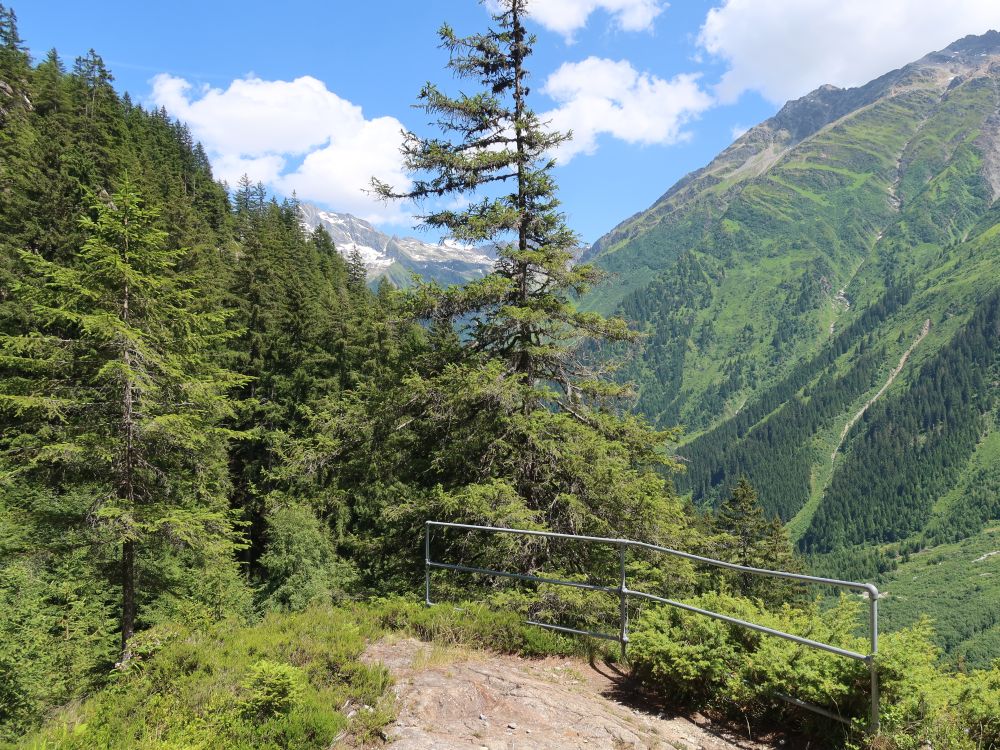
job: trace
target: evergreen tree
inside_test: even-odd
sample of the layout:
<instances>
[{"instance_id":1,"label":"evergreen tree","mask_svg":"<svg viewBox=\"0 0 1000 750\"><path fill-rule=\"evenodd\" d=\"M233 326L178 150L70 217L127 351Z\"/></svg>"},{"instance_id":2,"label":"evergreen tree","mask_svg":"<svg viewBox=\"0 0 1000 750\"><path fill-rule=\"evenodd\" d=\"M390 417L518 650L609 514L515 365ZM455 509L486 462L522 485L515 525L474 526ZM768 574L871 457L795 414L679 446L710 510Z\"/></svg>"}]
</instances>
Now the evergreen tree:
<instances>
[{"instance_id":1,"label":"evergreen tree","mask_svg":"<svg viewBox=\"0 0 1000 750\"><path fill-rule=\"evenodd\" d=\"M643 420L629 415L621 398L628 389L603 379L603 370L589 361L597 342L631 340L634 336L623 321L576 310L572 299L600 277L594 266L571 263L577 240L559 211L550 152L570 136L548 130L529 106L526 62L535 39L524 28L526 0L502 0L489 31L461 38L446 24L440 30L441 43L452 55L448 66L458 77L472 80L482 90L452 97L428 83L419 94L420 108L436 117L442 136L427 138L408 132L403 145L404 160L415 180L405 192L373 179L374 191L384 198L433 202L446 196L482 194L463 210L432 210L421 217L425 224L465 243L490 243L499 250L494 272L461 288L419 284L409 295L410 310L430 323L430 349L413 361L402 382L364 392L365 419L352 410L325 418L348 460L344 473L358 488L353 509L359 541L365 550L400 546L429 517L556 529L565 532L632 536L680 544L685 531L684 513L670 485L656 469L673 470L662 448L673 433L652 431ZM483 545L478 541L453 554L488 564L512 564L521 568L564 567L593 576L607 562L600 551L517 550L505 544ZM372 571L379 576L398 574L411 563L386 553L367 553L393 569Z\"/></svg>"},{"instance_id":2,"label":"evergreen tree","mask_svg":"<svg viewBox=\"0 0 1000 750\"><path fill-rule=\"evenodd\" d=\"M720 506L715 518L715 531L720 535L716 542L721 559L744 566L791 572L800 571L800 566L787 533L778 518L767 519L755 490L746 476L741 476L729 495ZM786 601L792 594L792 588L779 580L739 571L730 578L737 592L745 596L758 597L771 602Z\"/></svg>"},{"instance_id":3,"label":"evergreen tree","mask_svg":"<svg viewBox=\"0 0 1000 750\"><path fill-rule=\"evenodd\" d=\"M356 288L364 286L367 280L367 269L360 251L356 247L351 250L348 259L348 280L351 285Z\"/></svg>"},{"instance_id":4,"label":"evergreen tree","mask_svg":"<svg viewBox=\"0 0 1000 750\"><path fill-rule=\"evenodd\" d=\"M25 49L17 27L17 18L13 9L0 4L0 59L6 64L9 56L17 57L23 54Z\"/></svg>"},{"instance_id":5,"label":"evergreen tree","mask_svg":"<svg viewBox=\"0 0 1000 750\"><path fill-rule=\"evenodd\" d=\"M226 455L227 433L219 424L231 412L226 394L240 379L217 364L217 352L227 337L227 314L199 308L199 279L178 269L187 251L167 247L164 232L155 227L156 212L146 207L127 178L113 196L93 204L93 216L81 220L88 237L72 265L49 261L29 251L21 252L27 279L14 290L28 302L41 334L30 332L4 339L2 352L10 374L3 384L1 402L24 420L20 434L5 436L4 453L20 465L12 474L32 474L62 491L86 489L92 504L86 514L103 529L103 539L119 547L121 660L130 659L129 641L135 631L140 593L137 589L137 560L145 557L148 570L163 546L190 549L202 565L224 566L237 541L225 500L227 490Z\"/></svg>"},{"instance_id":6,"label":"evergreen tree","mask_svg":"<svg viewBox=\"0 0 1000 750\"><path fill-rule=\"evenodd\" d=\"M439 209L420 217L426 225L465 242L498 242L500 257L492 274L460 291L434 297L432 314L471 315L470 334L478 351L501 359L531 389L540 382L558 384L562 392L556 403L571 413L580 392L591 390L593 372L572 354L588 339L623 340L634 338L623 321L580 312L571 303L572 296L584 293L601 275L593 265L571 263L578 238L565 224L551 173L556 163L549 153L572 136L548 129L529 106L526 63L536 39L524 29L527 0L503 0L493 18L497 28L461 38L446 24L438 31L442 45L451 55L448 66L458 77L474 80L483 91L451 97L429 82L421 91L418 106L435 117L444 137L426 138L407 132L402 150L406 167L418 177L409 190L401 192L378 180L372 180L376 193L386 199L423 200L471 193L492 185L511 186L496 197L487 196L463 210ZM528 390L526 410L538 403Z\"/></svg>"},{"instance_id":7,"label":"evergreen tree","mask_svg":"<svg viewBox=\"0 0 1000 750\"><path fill-rule=\"evenodd\" d=\"M31 103L28 87L30 71L29 57L25 51L17 29L15 13L0 4L0 295L3 295L5 270L9 264L11 247L22 233L21 224L30 207L28 198L33 180L37 178L37 136L30 124Z\"/></svg>"}]
</instances>

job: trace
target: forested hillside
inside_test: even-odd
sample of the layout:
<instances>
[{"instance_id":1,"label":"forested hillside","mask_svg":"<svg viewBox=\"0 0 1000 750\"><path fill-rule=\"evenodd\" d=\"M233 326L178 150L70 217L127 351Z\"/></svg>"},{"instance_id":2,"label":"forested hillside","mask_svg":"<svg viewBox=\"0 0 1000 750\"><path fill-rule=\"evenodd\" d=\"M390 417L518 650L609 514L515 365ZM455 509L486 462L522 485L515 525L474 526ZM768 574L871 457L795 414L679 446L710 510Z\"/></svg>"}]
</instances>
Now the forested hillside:
<instances>
[{"instance_id":1,"label":"forested hillside","mask_svg":"<svg viewBox=\"0 0 1000 750\"><path fill-rule=\"evenodd\" d=\"M661 256L657 237L596 253L610 267L643 246L659 271L643 297L638 271L625 292L592 291L604 272L574 258L580 241L560 212L550 152L569 136L548 130L530 107L527 63L534 41L524 26L525 0L502 0L489 30L463 38L445 24L438 40L472 93L450 95L428 83L417 106L437 122L441 138L407 133L402 157L414 181L404 188L373 180L372 190L388 200L477 194L477 202L436 202L423 221L462 243L498 253L492 271L461 286L371 284L360 252L345 260L324 227L306 230L299 205L245 179L234 187L216 182L204 150L167 111L149 111L115 90L113 76L95 51L67 65L54 50L38 61L27 55L12 9L0 12L0 746L35 748L316 748L381 745L394 711L388 670L361 657L371 640L397 633L526 655L575 653L620 658L565 636L523 625L526 617L593 631L614 628L622 613L619 550L564 541L436 534L431 553L469 566L572 579L577 589L435 573L435 608L423 607L425 520L434 519L636 539L756 566L803 567L775 510L786 519L808 507L799 542L829 563L851 543L923 533L933 542L959 540L996 518L994 401L998 299L990 273L997 241L981 146L965 127L995 106L981 77L962 79L943 95L938 72L893 84L901 101L861 111L872 140L860 148L829 128L829 142L784 167L813 175L824 195L782 177L722 186L747 196L720 225L711 222L718 203L680 223L690 240L704 230L720 242ZM956 675L941 669L929 626L902 613L900 633L885 638L876 664L883 678L883 734L861 740L869 698L867 666L848 661L661 607L624 607L634 625L627 666L645 688L672 704L766 726L779 723L835 746L852 738L875 747L908 750L920 739L970 750L999 742L997 668ZM863 651L856 601L815 602L787 583L697 569L694 562L636 551L625 562L630 585ZM814 442L837 466L829 491L866 482L883 500L866 515L803 496L779 506L775 486L810 495L798 449ZM740 401L730 422L707 387L688 403L657 400L650 383L684 384L694 341L719 362L739 361L722 400ZM638 345L642 337L626 320L580 309L578 299L618 304L647 329L642 361L629 365L657 427L632 410L632 389L600 353ZM725 283L746 284L739 307L773 293L748 273L752 264L774 276L784 293L768 340L756 308L720 309ZM779 698L791 689L854 720L854 728L807 718ZM837 441L838 430L896 366L900 379ZM878 152L887 142L931 178L928 188ZM894 494L892 477L863 458L914 460ZM698 500L718 499L718 512L693 508L675 489L677 477ZM674 418L691 419L696 438L678 448ZM991 645L985 636L964 651L971 659ZM882 218L848 220L859 206Z\"/></svg>"},{"instance_id":2,"label":"forested hillside","mask_svg":"<svg viewBox=\"0 0 1000 750\"><path fill-rule=\"evenodd\" d=\"M393 299L367 290L364 270L348 266L322 231L304 234L295 204L269 199L261 185L241 184L230 199L187 129L163 111L147 111L114 92L111 74L95 51L67 66L54 50L32 67L21 47L12 13L3 8L0 53L0 407L0 654L3 734L32 726L47 708L87 692L115 664L132 658L131 636L159 622L248 617L258 601L310 600L320 588L346 585L352 574L334 553L340 506L335 499L312 504L274 499L284 447L309 428L312 405L393 367L413 336L408 326L391 324Z\"/></svg>"},{"instance_id":3,"label":"forested hillside","mask_svg":"<svg viewBox=\"0 0 1000 750\"><path fill-rule=\"evenodd\" d=\"M385 283L371 291L362 259L344 260L323 227L306 232L298 206L246 181L230 189L215 181L202 147L165 111L148 111L114 90L112 75L95 51L67 66L54 50L34 64L23 49L13 12L0 6L0 616L0 740L33 729L53 707L138 679L151 646L181 628L209 639L229 628L244 690L270 696L302 666L250 660L255 643L274 659L305 620L259 621L267 613L295 612L355 597L416 591L422 581L422 523L433 518L628 536L679 544L700 538L668 480L655 469L672 466L661 448L668 437L630 415L615 386L576 353L582 340L631 338L623 322L575 312L568 295L584 291L597 274L589 265L566 266L577 240L555 210L544 150L560 139L530 124L534 146L505 152L507 161L474 167L469 186L512 164L542 187L532 198L504 196L495 202L534 219L517 226L470 224L470 214L449 212L438 218L464 241L481 243L512 235L492 274L461 289L424 285L405 295ZM451 552L470 561L597 576L613 560L559 548L522 550L470 540ZM247 705L234 697L216 723L198 724L179 708L165 716L188 741L231 730L264 739ZM308 696L380 694L386 687L357 663L341 672L335 661L311 674ZM367 727L327 708L336 721L314 713L308 700L279 732L305 732L324 748L342 726ZM491 138L528 113L519 88L515 110L474 114ZM92 742L140 742L147 730L140 720L130 738L94 724ZM362 639L316 635L349 663ZM595 616L583 602L557 604L555 617ZM683 570L651 566L646 575L683 578ZM465 106L438 98L428 111ZM508 60L502 74L524 77ZM530 600L506 604L524 612ZM456 50L476 50L454 39Z\"/></svg>"},{"instance_id":4,"label":"forested hillside","mask_svg":"<svg viewBox=\"0 0 1000 750\"><path fill-rule=\"evenodd\" d=\"M997 338L1000 255L1000 33L967 38L857 89L819 88L745 134L707 166L673 186L655 205L625 222L597 243L590 258L616 278L583 302L596 310L619 311L649 336L624 374L639 385L637 409L659 424L685 426L678 488L699 505L715 505L743 473L751 479L769 513L779 515L815 569L855 577L876 576L902 554L975 535L996 515L996 479L982 467L996 431L1000 342Z\"/></svg>"}]
</instances>

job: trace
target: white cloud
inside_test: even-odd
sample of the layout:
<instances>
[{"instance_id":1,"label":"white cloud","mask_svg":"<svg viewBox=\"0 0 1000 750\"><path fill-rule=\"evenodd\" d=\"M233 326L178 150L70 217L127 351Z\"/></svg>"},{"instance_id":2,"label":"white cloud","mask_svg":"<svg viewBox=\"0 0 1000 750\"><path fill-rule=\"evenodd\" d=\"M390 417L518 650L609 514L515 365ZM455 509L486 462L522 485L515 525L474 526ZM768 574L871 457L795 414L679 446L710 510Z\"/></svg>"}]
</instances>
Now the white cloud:
<instances>
[{"instance_id":1,"label":"white cloud","mask_svg":"<svg viewBox=\"0 0 1000 750\"><path fill-rule=\"evenodd\" d=\"M744 125L736 124L731 127L731 136L733 141L738 139L750 129Z\"/></svg>"},{"instance_id":2,"label":"white cloud","mask_svg":"<svg viewBox=\"0 0 1000 750\"><path fill-rule=\"evenodd\" d=\"M633 144L671 144L686 138L685 124L713 104L713 99L698 86L697 74L680 74L669 80L638 72L629 62L590 57L580 62L565 63L547 79L542 91L558 103L559 107L540 116L542 120L549 120L553 128L562 131L573 130L573 140L559 148L557 156L562 164L580 153L592 154L596 151L600 134L606 134Z\"/></svg>"},{"instance_id":3,"label":"white cloud","mask_svg":"<svg viewBox=\"0 0 1000 750\"><path fill-rule=\"evenodd\" d=\"M843 87L859 85L951 43L964 35L977 34L1000 27L1000 2L993 0L738 0L723 0L721 6L710 9L699 34L699 44L708 52L726 60L729 66L716 91L723 101L732 102L744 91L755 90L777 104L803 95L826 82Z\"/></svg>"},{"instance_id":4,"label":"white cloud","mask_svg":"<svg viewBox=\"0 0 1000 750\"><path fill-rule=\"evenodd\" d=\"M603 10L612 17L614 25L624 31L652 31L654 19L669 5L661 0L531 0L528 11L531 17L544 27L562 35L570 41L575 32L585 27L590 15L598 10Z\"/></svg>"},{"instance_id":5,"label":"white cloud","mask_svg":"<svg viewBox=\"0 0 1000 750\"><path fill-rule=\"evenodd\" d=\"M234 185L244 173L289 196L295 190L300 198L317 202L376 221L399 220L402 216L398 206L385 205L363 192L373 175L402 189L410 183L402 169L400 150L402 124L393 117L366 119L361 108L329 91L321 81L305 75L292 81L267 81L252 77L233 81L227 89L205 88L195 93L189 81L162 73L152 80L152 101L189 125L195 138L204 143L217 177ZM289 169L290 161L299 164Z\"/></svg>"}]
</instances>

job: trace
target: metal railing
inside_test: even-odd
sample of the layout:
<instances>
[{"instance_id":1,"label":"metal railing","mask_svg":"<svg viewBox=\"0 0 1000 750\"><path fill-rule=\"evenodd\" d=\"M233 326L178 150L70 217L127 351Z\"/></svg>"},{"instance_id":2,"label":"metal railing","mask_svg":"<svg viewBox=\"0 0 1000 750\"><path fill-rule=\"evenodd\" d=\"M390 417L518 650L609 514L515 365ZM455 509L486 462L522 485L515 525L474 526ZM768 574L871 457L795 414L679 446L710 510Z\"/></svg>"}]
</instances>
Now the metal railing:
<instances>
[{"instance_id":1,"label":"metal railing","mask_svg":"<svg viewBox=\"0 0 1000 750\"><path fill-rule=\"evenodd\" d=\"M558 631L620 642L623 660L628 646L628 597L634 597L666 605L780 638L867 664L870 672L871 694L869 731L874 734L879 730L879 681L875 662L878 651L878 588L871 584L744 566L633 540L586 536L540 531L433 521L428 520L425 525L425 604L431 607L431 569L439 569L569 587L615 595L619 598L619 632L615 634L594 632L529 620L529 624ZM864 654L789 633L645 592L628 588L626 576L626 553L629 548L650 551L722 568L756 575L831 586L866 593L869 604L870 653ZM526 574L440 562L431 559L431 531L433 527L568 540L589 543L615 545L619 551L620 572L619 585L612 587ZM843 723L851 722L832 711L788 696L778 696L791 703Z\"/></svg>"}]
</instances>

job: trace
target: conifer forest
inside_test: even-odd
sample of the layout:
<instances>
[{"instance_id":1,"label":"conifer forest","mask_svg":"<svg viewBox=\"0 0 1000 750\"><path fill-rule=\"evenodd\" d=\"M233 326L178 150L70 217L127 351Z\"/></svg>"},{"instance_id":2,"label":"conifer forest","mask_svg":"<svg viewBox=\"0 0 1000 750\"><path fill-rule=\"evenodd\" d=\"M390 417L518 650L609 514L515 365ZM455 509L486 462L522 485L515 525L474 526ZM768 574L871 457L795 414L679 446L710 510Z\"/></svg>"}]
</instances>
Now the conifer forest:
<instances>
[{"instance_id":1,"label":"conifer forest","mask_svg":"<svg viewBox=\"0 0 1000 750\"><path fill-rule=\"evenodd\" d=\"M1000 206L982 173L996 125L1000 62L939 92L928 63L836 107L836 123L791 138L794 101L659 201L586 249L561 209L553 151L570 138L539 116L528 81L535 44L524 0L499 0L480 30L441 26L438 40L451 62L414 95L416 110L435 125L435 134L405 133L402 156L410 184L371 180L380 199L427 205L420 222L442 236L496 253L491 271L456 285L414 276L402 284L373 276L359 253L343 253L325 227L307 228L299 201L246 178L233 186L216 179L205 149L170 111L133 102L96 50L74 60L29 54L14 9L0 4L0 748L311 748L388 746L399 706L388 667L361 656L378 639L405 636L529 657L560 655L610 661L659 704L812 747L1000 749L1000 571L968 576L968 560L1000 550ZM593 632L617 629L620 601L585 586L618 586L618 550L566 540L441 532L431 539L435 560L579 582L582 589L436 570L434 608L423 606L426 520L630 539L748 566L873 582L887 592L877 666L882 686L880 731L868 733L868 666L667 607L632 600L626 661L613 646L524 624L529 618ZM628 560L629 586L866 654L866 611L860 597L700 565L697 561L637 553ZM784 155L751 177L734 162L763 139ZM780 699L785 692L836 711L846 724L809 714Z\"/></svg>"}]
</instances>

